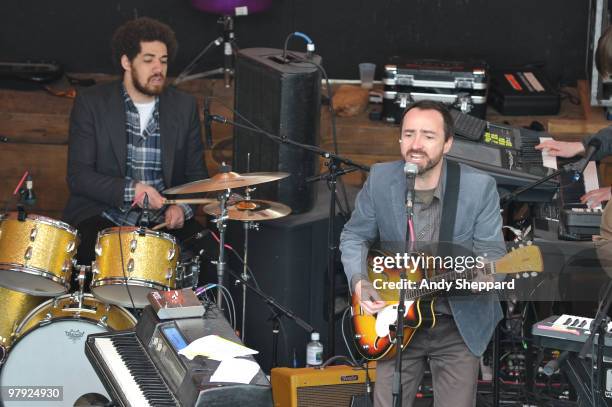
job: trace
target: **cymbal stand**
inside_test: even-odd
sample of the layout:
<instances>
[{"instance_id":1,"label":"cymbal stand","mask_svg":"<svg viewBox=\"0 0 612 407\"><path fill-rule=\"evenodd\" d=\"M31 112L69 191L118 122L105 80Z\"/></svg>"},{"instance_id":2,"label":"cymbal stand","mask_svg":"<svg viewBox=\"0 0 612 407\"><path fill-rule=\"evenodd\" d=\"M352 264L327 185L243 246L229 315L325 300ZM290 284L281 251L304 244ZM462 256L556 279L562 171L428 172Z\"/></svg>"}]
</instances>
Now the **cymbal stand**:
<instances>
[{"instance_id":1,"label":"cymbal stand","mask_svg":"<svg viewBox=\"0 0 612 407\"><path fill-rule=\"evenodd\" d=\"M248 253L249 231L252 229L258 231L259 229L259 224L251 221L243 222L244 234L244 246L243 271L241 275L242 278L245 282L249 280L248 269ZM244 343L245 340L245 334L246 312L246 298L247 288L245 284L242 284L242 315L241 334L241 338ZM256 189L247 187L245 191L245 200L250 200L251 198L250 193Z\"/></svg>"},{"instance_id":2,"label":"cymbal stand","mask_svg":"<svg viewBox=\"0 0 612 407\"><path fill-rule=\"evenodd\" d=\"M232 190L228 189L222 193L217 197L220 202L220 214L214 221L219 231L219 257L216 263L217 270L218 286L223 286L225 272L227 268L225 249L225 243L227 224L226 222L228 218L227 202ZM221 288L218 288L217 297L217 306L222 310L222 293Z\"/></svg>"}]
</instances>

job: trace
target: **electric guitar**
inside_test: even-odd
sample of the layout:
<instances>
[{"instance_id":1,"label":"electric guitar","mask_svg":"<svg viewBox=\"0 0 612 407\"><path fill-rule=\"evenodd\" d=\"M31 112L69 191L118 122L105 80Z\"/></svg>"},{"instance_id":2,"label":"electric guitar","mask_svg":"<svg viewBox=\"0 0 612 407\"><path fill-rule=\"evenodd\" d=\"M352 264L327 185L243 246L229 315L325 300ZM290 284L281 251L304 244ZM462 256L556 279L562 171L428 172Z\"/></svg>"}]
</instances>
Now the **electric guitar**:
<instances>
[{"instance_id":1,"label":"electric guitar","mask_svg":"<svg viewBox=\"0 0 612 407\"><path fill-rule=\"evenodd\" d=\"M397 319L398 297L399 290L395 289L383 290L377 290L382 300L390 304L375 315L367 315L360 305L354 293L351 303L353 338L360 355L369 360L384 360L392 358L396 352L395 327ZM432 327L436 324L434 310L435 299L434 294L443 288L416 288L407 290L405 305L405 320L402 350L407 346L417 329L424 326ZM540 250L537 246L529 245L515 249L497 261L486 264L480 273L485 275L502 274L517 274L517 278L534 276L543 270L543 262ZM371 283L375 278L390 282L400 282L400 274L405 271L405 279L413 282L414 287L419 287L425 276L421 269L415 268L406 270L385 268L381 273L374 273L374 258L380 256L389 256L389 254L378 250L371 250L368 256L368 273ZM462 272L452 271L426 277L429 283L438 283L442 281L453 282L459 279L473 280L478 271L466 270Z\"/></svg>"}]
</instances>

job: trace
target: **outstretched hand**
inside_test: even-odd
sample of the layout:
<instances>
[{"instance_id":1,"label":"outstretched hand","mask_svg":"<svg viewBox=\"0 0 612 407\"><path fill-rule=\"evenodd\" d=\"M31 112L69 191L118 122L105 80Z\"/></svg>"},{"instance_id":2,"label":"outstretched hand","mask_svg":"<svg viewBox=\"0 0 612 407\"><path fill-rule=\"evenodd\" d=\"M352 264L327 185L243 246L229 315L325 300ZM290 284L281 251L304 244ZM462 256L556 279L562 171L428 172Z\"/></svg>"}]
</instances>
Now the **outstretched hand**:
<instances>
[{"instance_id":1,"label":"outstretched hand","mask_svg":"<svg viewBox=\"0 0 612 407\"><path fill-rule=\"evenodd\" d=\"M542 150L548 153L548 155L555 157L562 157L567 158L575 156L584 153L584 145L580 142L566 142L554 140L547 140L535 146L535 150Z\"/></svg>"}]
</instances>

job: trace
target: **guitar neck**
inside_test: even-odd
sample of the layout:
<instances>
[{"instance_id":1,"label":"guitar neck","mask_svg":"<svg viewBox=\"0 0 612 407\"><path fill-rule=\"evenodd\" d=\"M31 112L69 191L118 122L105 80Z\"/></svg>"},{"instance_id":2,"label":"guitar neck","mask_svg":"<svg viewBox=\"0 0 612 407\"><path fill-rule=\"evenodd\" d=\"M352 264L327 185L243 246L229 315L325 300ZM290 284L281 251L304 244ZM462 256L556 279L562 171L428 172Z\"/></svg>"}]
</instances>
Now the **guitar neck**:
<instances>
[{"instance_id":1,"label":"guitar neck","mask_svg":"<svg viewBox=\"0 0 612 407\"><path fill-rule=\"evenodd\" d=\"M485 264L484 269L472 269L459 272L454 270L435 275L428 279L429 282L435 283L443 280L450 281L454 281L459 279L472 280L480 273L487 275L495 274L495 262ZM406 297L407 300L413 300L442 291L442 288L419 288L410 290Z\"/></svg>"}]
</instances>

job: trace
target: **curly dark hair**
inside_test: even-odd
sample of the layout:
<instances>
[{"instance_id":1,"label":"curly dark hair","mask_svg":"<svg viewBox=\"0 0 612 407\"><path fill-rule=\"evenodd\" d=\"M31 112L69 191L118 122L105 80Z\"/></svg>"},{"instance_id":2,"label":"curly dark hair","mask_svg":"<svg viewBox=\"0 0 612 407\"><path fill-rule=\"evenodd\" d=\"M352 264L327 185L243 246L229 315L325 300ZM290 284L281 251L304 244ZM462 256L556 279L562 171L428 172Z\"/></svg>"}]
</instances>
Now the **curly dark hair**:
<instances>
[{"instance_id":1,"label":"curly dark hair","mask_svg":"<svg viewBox=\"0 0 612 407\"><path fill-rule=\"evenodd\" d=\"M146 17L141 17L129 21L117 28L113 35L112 42L112 52L115 63L120 66L121 56L126 55L131 62L141 50L141 42L148 42L159 41L165 44L167 48L169 60L172 61L175 57L178 45L176 39L174 31L167 25L157 20Z\"/></svg>"}]
</instances>

